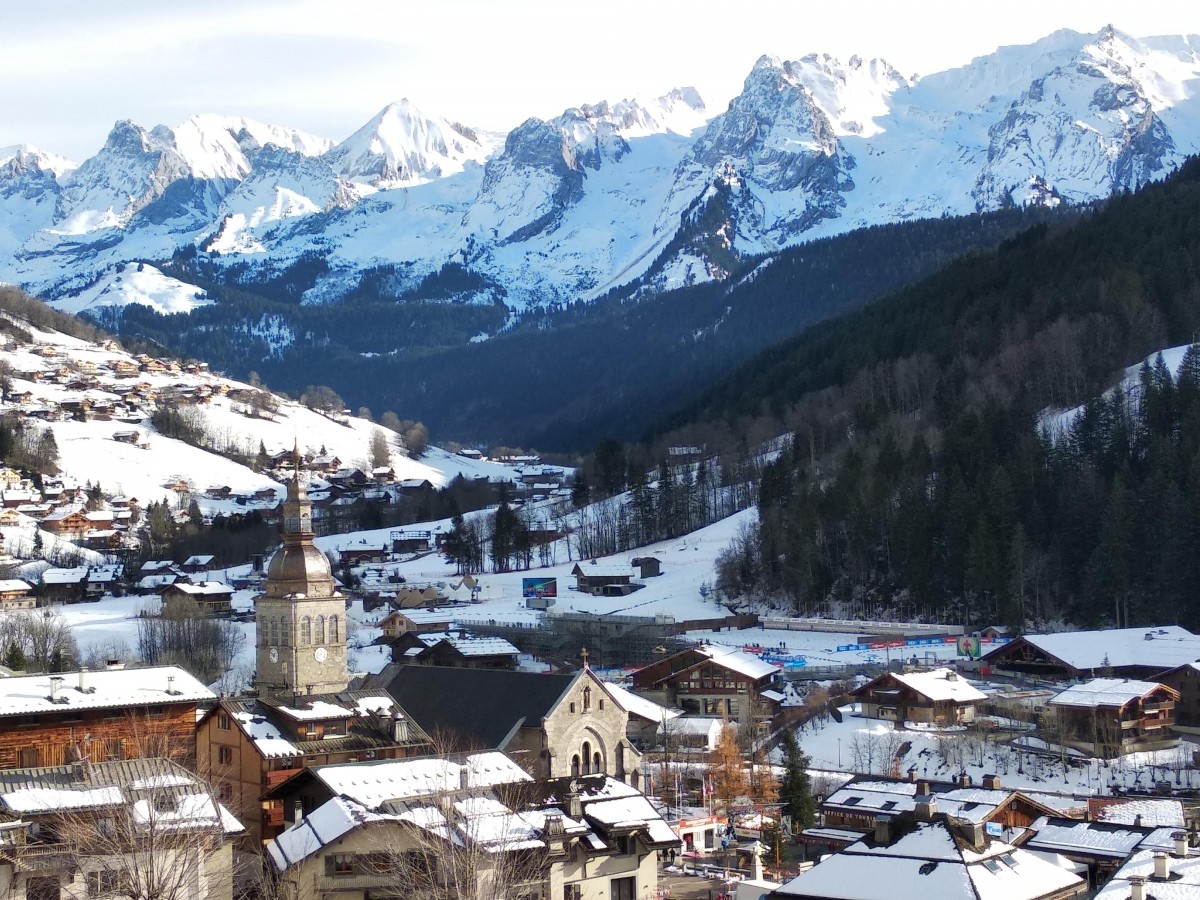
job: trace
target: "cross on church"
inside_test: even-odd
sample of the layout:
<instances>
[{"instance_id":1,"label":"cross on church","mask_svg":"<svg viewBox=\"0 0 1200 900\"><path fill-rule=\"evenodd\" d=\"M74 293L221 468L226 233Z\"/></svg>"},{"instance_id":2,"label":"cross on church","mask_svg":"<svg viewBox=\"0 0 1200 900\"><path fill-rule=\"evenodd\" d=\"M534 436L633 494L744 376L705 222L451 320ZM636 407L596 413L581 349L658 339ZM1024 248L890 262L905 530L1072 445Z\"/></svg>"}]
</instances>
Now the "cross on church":
<instances>
[{"instance_id":1,"label":"cross on church","mask_svg":"<svg viewBox=\"0 0 1200 900\"><path fill-rule=\"evenodd\" d=\"M584 668L588 668L588 651L585 645L581 650L580 656L582 660L582 664Z\"/></svg>"}]
</instances>

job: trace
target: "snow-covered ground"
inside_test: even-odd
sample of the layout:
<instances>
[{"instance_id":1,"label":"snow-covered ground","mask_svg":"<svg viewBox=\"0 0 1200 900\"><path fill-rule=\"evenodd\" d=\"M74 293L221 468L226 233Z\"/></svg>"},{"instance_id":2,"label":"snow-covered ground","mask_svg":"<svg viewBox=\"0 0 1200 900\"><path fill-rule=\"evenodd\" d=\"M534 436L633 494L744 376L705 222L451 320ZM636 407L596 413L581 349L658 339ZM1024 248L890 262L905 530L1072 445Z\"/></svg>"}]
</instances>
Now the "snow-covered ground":
<instances>
[{"instance_id":1,"label":"snow-covered ground","mask_svg":"<svg viewBox=\"0 0 1200 900\"><path fill-rule=\"evenodd\" d=\"M192 407L213 440L221 446L253 457L261 446L272 453L298 444L302 452L315 454L322 450L341 459L343 466L370 469L371 441L380 426L355 416L335 419L281 398L278 409L269 419L249 416L246 407L220 392L250 391L250 386L213 373L141 372L129 380L119 380L109 370L115 360L133 361L131 355L119 349L109 349L56 332L36 329L19 322L33 336L30 343L0 338L6 360L16 374L44 373L42 380L15 377L11 388L14 395L30 394L29 402L0 404L0 412L13 412L80 399L114 402L120 399L110 388L144 382L161 394L177 389L206 388L214 392L210 402ZM135 423L95 419L33 423L53 430L63 475L79 484L99 484L106 494L138 498L142 505L164 499L175 505L180 498L165 486L181 480L191 485L203 512L213 514L247 510L233 499L219 500L202 496L207 487L221 484L246 495L267 487L282 497L285 488L268 477L229 459L157 434L147 418ZM392 442L391 465L398 479L426 480L439 489L461 474L466 479L514 480L516 473L512 466L452 454L431 445L417 461L401 450L396 436L384 431ZM82 375L94 372L100 386L86 391L71 390L48 377L64 367ZM114 432L135 429L142 435L141 447L113 440Z\"/></svg>"},{"instance_id":2,"label":"snow-covered ground","mask_svg":"<svg viewBox=\"0 0 1200 900\"><path fill-rule=\"evenodd\" d=\"M1175 749L1132 754L1113 761L1068 756L1065 771L1060 754L1053 749L1039 753L1022 752L1004 742L994 742L977 731L962 730L939 732L907 729L897 730L892 722L861 717L852 706L842 707L843 720L840 724L831 718L813 728L807 727L797 733L802 750L810 757L812 768L905 776L910 766L915 766L918 777L949 781L964 770L978 786L986 773L999 775L1004 788L1083 794L1108 793L1113 785L1128 789L1150 790L1163 779L1182 787L1200 787L1200 770L1191 767L1196 744L1183 742ZM891 764L899 747L906 742L911 745L895 765Z\"/></svg>"}]
</instances>

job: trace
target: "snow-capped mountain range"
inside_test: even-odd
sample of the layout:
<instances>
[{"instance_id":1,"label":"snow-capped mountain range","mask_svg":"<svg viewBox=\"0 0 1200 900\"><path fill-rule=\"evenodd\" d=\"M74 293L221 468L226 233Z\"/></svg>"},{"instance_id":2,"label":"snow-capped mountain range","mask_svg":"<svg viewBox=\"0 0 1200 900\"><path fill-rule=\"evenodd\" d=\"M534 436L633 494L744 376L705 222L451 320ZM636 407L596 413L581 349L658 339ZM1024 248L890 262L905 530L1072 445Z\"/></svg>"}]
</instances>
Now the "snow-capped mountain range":
<instances>
[{"instance_id":1,"label":"snow-capped mountain range","mask_svg":"<svg viewBox=\"0 0 1200 900\"><path fill-rule=\"evenodd\" d=\"M397 295L452 262L491 287L452 299L504 303L513 309L592 297L638 279L651 291L725 275L711 247L738 255L756 254L873 224L1035 203L1086 202L1160 178L1200 147L1200 36L1135 38L1109 27L1092 36L1061 30L1029 46L1004 47L963 67L919 78L903 76L884 61L811 55L791 62L761 57L726 111L711 118L697 92L685 87L660 98L579 106L549 121L531 118L506 135L487 134L421 110L407 99L390 105L341 143L241 119L199 115L175 129L118 122L99 152L78 166L28 147L0 149L0 277L70 309L146 301L146 292L112 276L121 262L167 260L180 249L195 250L219 270L236 266L240 283L277 276L298 260L320 257L329 268L302 298L308 303L338 300L374 269L389 268ZM185 309L204 296L164 275L158 299L162 308Z\"/></svg>"}]
</instances>

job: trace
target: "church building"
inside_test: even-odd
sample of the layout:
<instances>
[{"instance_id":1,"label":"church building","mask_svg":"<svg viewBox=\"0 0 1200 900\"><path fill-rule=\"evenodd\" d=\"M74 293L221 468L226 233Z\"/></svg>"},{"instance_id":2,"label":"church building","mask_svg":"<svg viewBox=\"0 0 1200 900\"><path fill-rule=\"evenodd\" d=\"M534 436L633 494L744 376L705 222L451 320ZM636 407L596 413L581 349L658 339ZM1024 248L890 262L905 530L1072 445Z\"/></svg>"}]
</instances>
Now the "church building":
<instances>
[{"instance_id":1,"label":"church building","mask_svg":"<svg viewBox=\"0 0 1200 900\"><path fill-rule=\"evenodd\" d=\"M283 506L283 544L269 564L264 594L256 603L257 686L260 696L284 700L309 695L346 691L349 682L346 645L345 597L336 589L328 559L313 543L312 508L301 480L298 453L294 472Z\"/></svg>"}]
</instances>

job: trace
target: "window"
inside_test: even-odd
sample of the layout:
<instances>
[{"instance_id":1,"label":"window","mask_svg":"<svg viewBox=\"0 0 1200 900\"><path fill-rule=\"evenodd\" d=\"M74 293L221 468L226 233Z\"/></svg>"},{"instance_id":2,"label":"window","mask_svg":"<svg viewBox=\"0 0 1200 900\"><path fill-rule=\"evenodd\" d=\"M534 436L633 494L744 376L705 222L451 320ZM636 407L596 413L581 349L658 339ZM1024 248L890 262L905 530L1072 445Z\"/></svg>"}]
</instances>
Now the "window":
<instances>
[{"instance_id":1,"label":"window","mask_svg":"<svg viewBox=\"0 0 1200 900\"><path fill-rule=\"evenodd\" d=\"M570 702L569 707L569 712L573 715L576 711L576 705L574 702Z\"/></svg>"},{"instance_id":2,"label":"window","mask_svg":"<svg viewBox=\"0 0 1200 900\"><path fill-rule=\"evenodd\" d=\"M148 757L164 757L168 756L167 739L165 735L159 734L146 736L143 742L143 756Z\"/></svg>"},{"instance_id":3,"label":"window","mask_svg":"<svg viewBox=\"0 0 1200 900\"><path fill-rule=\"evenodd\" d=\"M591 774L592 751L590 742L584 742L582 749L583 774Z\"/></svg>"},{"instance_id":4,"label":"window","mask_svg":"<svg viewBox=\"0 0 1200 900\"><path fill-rule=\"evenodd\" d=\"M563 891L563 900L581 900L581 886L578 884L565 884Z\"/></svg>"},{"instance_id":5,"label":"window","mask_svg":"<svg viewBox=\"0 0 1200 900\"><path fill-rule=\"evenodd\" d=\"M575 754L572 758L571 770L571 774L574 778L581 774L581 763L579 754Z\"/></svg>"},{"instance_id":6,"label":"window","mask_svg":"<svg viewBox=\"0 0 1200 900\"><path fill-rule=\"evenodd\" d=\"M599 702L599 708L602 712L605 708L605 703L604 699L600 699Z\"/></svg>"},{"instance_id":7,"label":"window","mask_svg":"<svg viewBox=\"0 0 1200 900\"><path fill-rule=\"evenodd\" d=\"M339 640L339 621L337 615L332 615L329 620L329 643L337 643Z\"/></svg>"},{"instance_id":8,"label":"window","mask_svg":"<svg viewBox=\"0 0 1200 900\"><path fill-rule=\"evenodd\" d=\"M312 625L310 617L306 616L302 618L300 625L300 643L303 645L308 645L312 643Z\"/></svg>"},{"instance_id":9,"label":"window","mask_svg":"<svg viewBox=\"0 0 1200 900\"><path fill-rule=\"evenodd\" d=\"M610 883L610 896L611 900L637 900L637 892L636 877L631 877L612 879Z\"/></svg>"},{"instance_id":10,"label":"window","mask_svg":"<svg viewBox=\"0 0 1200 900\"><path fill-rule=\"evenodd\" d=\"M593 757L592 772L599 775L603 770L601 755L598 751L593 753Z\"/></svg>"},{"instance_id":11,"label":"window","mask_svg":"<svg viewBox=\"0 0 1200 900\"><path fill-rule=\"evenodd\" d=\"M329 873L338 876L345 876L354 874L354 858L352 854L346 853L337 853L328 858Z\"/></svg>"},{"instance_id":12,"label":"window","mask_svg":"<svg viewBox=\"0 0 1200 900\"><path fill-rule=\"evenodd\" d=\"M585 712L590 710L591 706L591 691L590 686L585 686L582 693L582 707Z\"/></svg>"},{"instance_id":13,"label":"window","mask_svg":"<svg viewBox=\"0 0 1200 900\"><path fill-rule=\"evenodd\" d=\"M39 756L39 749L35 747L31 748L21 748L19 751L19 767L25 768L30 767L36 767L40 765Z\"/></svg>"},{"instance_id":14,"label":"window","mask_svg":"<svg viewBox=\"0 0 1200 900\"><path fill-rule=\"evenodd\" d=\"M231 765L233 762L233 748L222 746L218 748L218 762L222 765Z\"/></svg>"},{"instance_id":15,"label":"window","mask_svg":"<svg viewBox=\"0 0 1200 900\"><path fill-rule=\"evenodd\" d=\"M325 638L326 624L324 616L318 616L316 619L315 642L318 644L325 644Z\"/></svg>"},{"instance_id":16,"label":"window","mask_svg":"<svg viewBox=\"0 0 1200 900\"><path fill-rule=\"evenodd\" d=\"M220 730L227 731L231 729L231 719L226 713L219 713L217 723Z\"/></svg>"},{"instance_id":17,"label":"window","mask_svg":"<svg viewBox=\"0 0 1200 900\"><path fill-rule=\"evenodd\" d=\"M279 622L275 617L271 617L269 621L269 643L273 646L277 646L279 642Z\"/></svg>"},{"instance_id":18,"label":"window","mask_svg":"<svg viewBox=\"0 0 1200 900\"><path fill-rule=\"evenodd\" d=\"M26 900L61 900L61 889L59 875L52 876L26 876Z\"/></svg>"}]
</instances>

